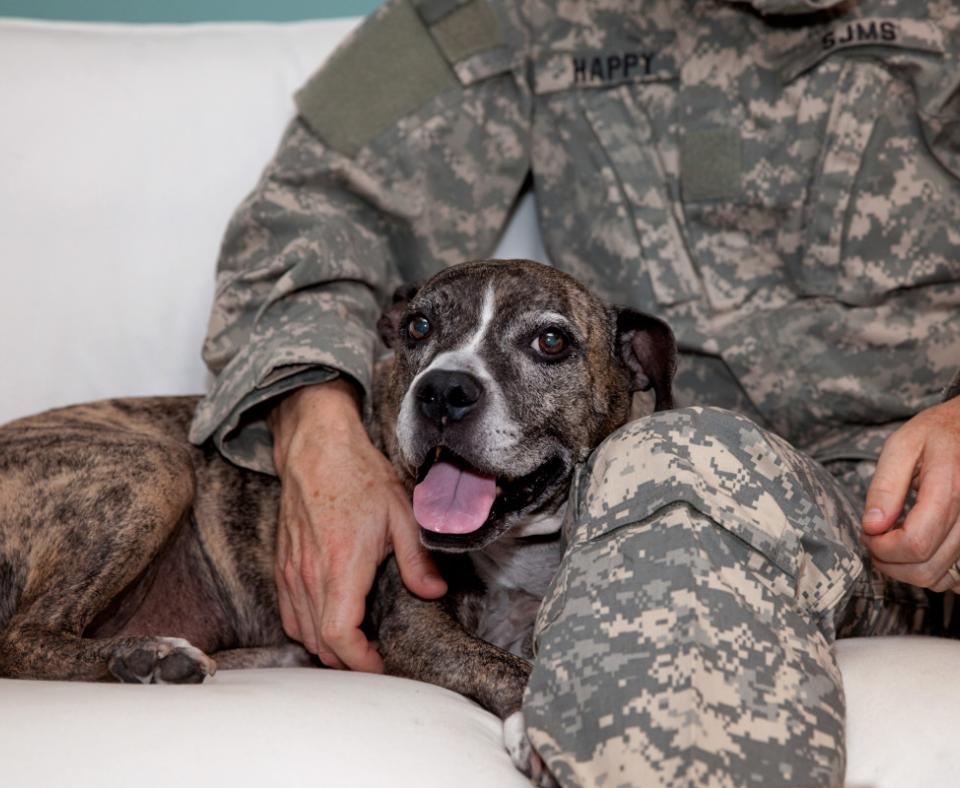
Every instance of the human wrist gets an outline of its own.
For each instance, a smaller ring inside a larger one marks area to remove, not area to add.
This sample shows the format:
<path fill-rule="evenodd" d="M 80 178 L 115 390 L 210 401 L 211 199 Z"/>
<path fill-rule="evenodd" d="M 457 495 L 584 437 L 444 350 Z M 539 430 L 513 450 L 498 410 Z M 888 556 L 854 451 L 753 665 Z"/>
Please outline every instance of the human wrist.
<path fill-rule="evenodd" d="M 305 386 L 280 399 L 267 416 L 267 424 L 274 438 L 274 461 L 278 473 L 282 475 L 286 459 L 297 438 L 310 434 L 322 433 L 327 440 L 334 442 L 355 440 L 358 432 L 365 434 L 359 403 L 359 393 L 355 385 L 345 378 L 336 378 L 327 382 Z"/>

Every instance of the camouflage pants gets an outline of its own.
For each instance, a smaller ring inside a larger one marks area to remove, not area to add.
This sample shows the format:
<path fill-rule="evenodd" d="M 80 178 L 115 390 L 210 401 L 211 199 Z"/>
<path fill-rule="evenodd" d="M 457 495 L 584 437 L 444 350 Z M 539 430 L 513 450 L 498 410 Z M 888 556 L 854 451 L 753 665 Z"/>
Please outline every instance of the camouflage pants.
<path fill-rule="evenodd" d="M 838 784 L 844 776 L 844 694 L 831 646 L 839 627 L 847 634 L 888 634 L 910 631 L 922 622 L 925 594 L 888 582 L 869 567 L 859 540 L 859 507 L 828 470 L 746 419 L 718 409 L 691 408 L 657 414 L 626 425 L 598 448 L 576 479 L 564 530 L 567 553 L 539 614 L 536 631 L 537 657 L 523 708 L 531 741 L 562 785 L 719 785 Z"/>

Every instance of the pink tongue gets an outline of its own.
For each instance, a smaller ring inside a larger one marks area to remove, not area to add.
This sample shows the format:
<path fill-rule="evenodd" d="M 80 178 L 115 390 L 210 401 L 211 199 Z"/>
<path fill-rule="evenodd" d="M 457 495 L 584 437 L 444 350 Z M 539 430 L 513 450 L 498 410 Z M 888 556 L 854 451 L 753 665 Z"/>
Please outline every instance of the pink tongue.
<path fill-rule="evenodd" d="M 488 517 L 496 495 L 495 479 L 468 472 L 448 463 L 437 462 L 430 469 L 425 479 L 415 487 L 413 495 L 414 514 L 420 525 L 426 529 L 437 533 L 464 534 L 475 531 L 481 527 Z"/>

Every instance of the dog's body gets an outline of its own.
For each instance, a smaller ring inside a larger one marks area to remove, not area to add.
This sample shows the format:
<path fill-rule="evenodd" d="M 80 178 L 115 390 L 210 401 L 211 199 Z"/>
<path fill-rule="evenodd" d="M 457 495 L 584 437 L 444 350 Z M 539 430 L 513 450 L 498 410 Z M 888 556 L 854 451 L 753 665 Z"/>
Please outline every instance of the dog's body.
<path fill-rule="evenodd" d="M 383 447 L 412 495 L 424 543 L 435 550 L 451 589 L 445 599 L 430 603 L 407 594 L 392 560 L 382 570 L 369 606 L 368 633 L 377 640 L 388 672 L 436 683 L 472 697 L 504 719 L 518 710 L 529 670 L 533 618 L 560 559 L 559 533 L 573 470 L 608 433 L 627 420 L 632 390 L 655 387 L 659 407 L 667 407 L 674 359 L 672 337 L 660 321 L 605 306 L 569 277 L 531 262 L 479 263 L 449 269 L 397 301 L 381 321 L 380 331 L 396 358 L 377 382 L 378 429 Z M 285 637 L 278 615 L 273 568 L 279 483 L 271 477 L 237 468 L 210 448 L 192 447 L 186 439 L 196 397 L 107 401 L 47 412 L 0 427 L 0 675 L 58 679 L 196 682 L 220 667 L 307 663 L 308 654 Z"/>

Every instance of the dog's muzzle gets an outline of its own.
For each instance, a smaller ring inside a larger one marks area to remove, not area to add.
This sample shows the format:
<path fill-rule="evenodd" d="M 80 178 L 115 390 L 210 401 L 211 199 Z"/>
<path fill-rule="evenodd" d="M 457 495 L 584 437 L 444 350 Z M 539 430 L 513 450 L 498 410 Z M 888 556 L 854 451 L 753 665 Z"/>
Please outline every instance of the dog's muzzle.
<path fill-rule="evenodd" d="M 419 411 L 429 422 L 442 429 L 449 423 L 461 422 L 478 409 L 483 399 L 484 389 L 479 380 L 469 373 L 451 370 L 434 370 L 425 375 L 419 382 L 414 392 Z"/>

